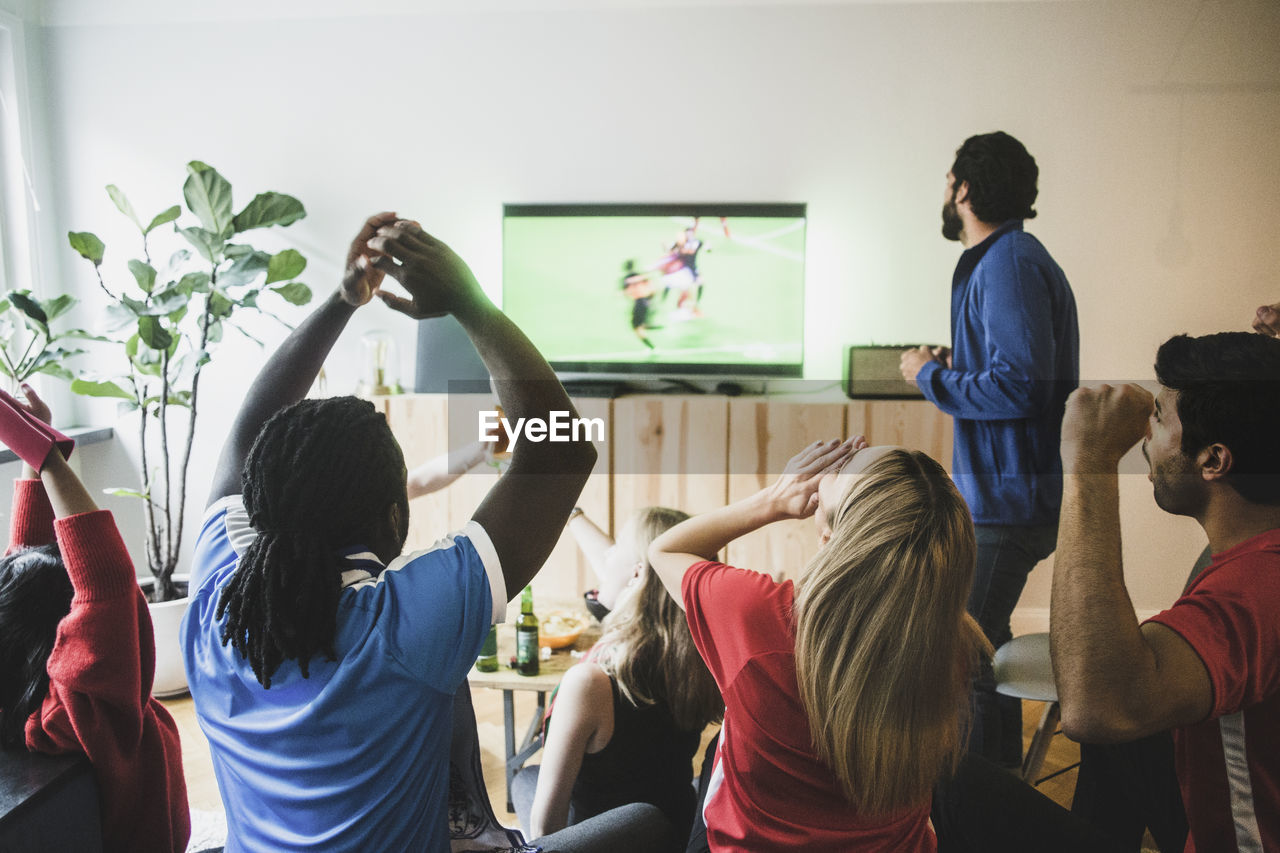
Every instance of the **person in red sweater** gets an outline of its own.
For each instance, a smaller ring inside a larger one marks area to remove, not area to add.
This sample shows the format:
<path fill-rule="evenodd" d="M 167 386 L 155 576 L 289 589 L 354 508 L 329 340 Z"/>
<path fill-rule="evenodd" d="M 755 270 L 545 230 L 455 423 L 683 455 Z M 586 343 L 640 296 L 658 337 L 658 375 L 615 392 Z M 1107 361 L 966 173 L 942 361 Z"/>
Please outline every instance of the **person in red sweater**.
<path fill-rule="evenodd" d="M 98 781 L 104 845 L 106 851 L 183 851 L 190 836 L 190 819 L 177 725 L 166 709 L 150 695 L 154 671 L 154 642 L 150 617 L 130 559 L 110 512 L 99 509 L 60 451 L 53 448 L 39 471 L 24 463 L 23 479 L 15 481 L 10 544 L 0 566 L 0 743 L 51 754 L 82 752 L 89 758 Z M 48 424 L 49 408 L 25 385 L 27 411 Z"/>

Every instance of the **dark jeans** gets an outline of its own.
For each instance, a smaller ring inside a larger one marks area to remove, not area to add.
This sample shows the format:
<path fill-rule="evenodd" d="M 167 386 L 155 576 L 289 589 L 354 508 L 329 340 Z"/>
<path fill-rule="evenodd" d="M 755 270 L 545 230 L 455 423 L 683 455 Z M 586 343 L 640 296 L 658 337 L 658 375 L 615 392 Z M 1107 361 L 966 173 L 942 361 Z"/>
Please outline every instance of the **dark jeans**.
<path fill-rule="evenodd" d="M 967 608 L 995 649 L 1011 639 L 1010 618 L 1033 567 L 1052 553 L 1056 545 L 1057 524 L 1031 527 L 976 525 L 977 558 L 974 581 Z M 983 665 L 975 682 L 972 700 L 972 723 L 968 743 L 968 750 L 1004 767 L 1020 767 L 1022 757 L 1022 727 L 1021 700 L 996 693 L 994 676 L 988 660 Z"/>
<path fill-rule="evenodd" d="M 938 853 L 1027 853 L 1123 853 L 1124 848 L 1089 823 L 1076 817 L 1031 786 L 988 761 L 970 753 L 963 758 L 956 776 L 940 783 L 934 793 L 931 816 L 938 839 Z"/>
<path fill-rule="evenodd" d="M 1186 843 L 1188 827 L 1175 767 L 1172 733 L 1162 732 L 1127 743 L 1113 744 L 1080 744 L 1081 760 L 1071 813 L 1089 821 L 1133 853 L 1140 850 L 1145 830 L 1149 829 L 1162 853 L 1181 853 Z"/>

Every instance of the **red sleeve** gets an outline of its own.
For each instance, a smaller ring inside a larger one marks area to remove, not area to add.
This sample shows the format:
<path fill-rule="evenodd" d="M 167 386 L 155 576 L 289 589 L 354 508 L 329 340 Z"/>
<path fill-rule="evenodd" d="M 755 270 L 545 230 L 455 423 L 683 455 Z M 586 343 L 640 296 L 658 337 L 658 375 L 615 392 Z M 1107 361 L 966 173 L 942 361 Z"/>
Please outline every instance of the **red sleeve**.
<path fill-rule="evenodd" d="M 790 653 L 794 651 L 794 636 L 789 627 L 792 587 L 790 580 L 779 585 L 766 575 L 711 561 L 702 561 L 691 566 L 682 579 L 682 596 L 691 633 L 696 646 L 723 692 L 727 689 L 743 666 L 753 657 L 763 653 L 779 651 Z"/>
<path fill-rule="evenodd" d="M 1273 555 L 1271 560 L 1239 559 L 1205 573 L 1194 587 L 1171 607 L 1150 619 L 1175 631 L 1194 649 L 1204 664 L 1211 680 L 1214 696 L 1211 717 L 1219 717 L 1258 703 L 1280 690 L 1280 622 L 1275 615 L 1280 608 L 1280 559 Z"/>
<path fill-rule="evenodd" d="M 15 479 L 14 484 L 10 538 L 6 555 L 24 548 L 50 544 L 55 541 L 54 526 L 54 513 L 42 483 L 39 479 Z"/>
<path fill-rule="evenodd" d="M 143 708 L 147 705 L 154 675 L 154 641 L 150 616 L 127 552 L 110 512 L 101 510 L 58 519 L 55 524 L 58 542 L 74 591 L 70 612 L 59 625 L 56 642 L 47 664 L 51 688 L 69 709 L 81 708 L 104 717 L 99 722 L 128 730 L 140 725 Z"/>

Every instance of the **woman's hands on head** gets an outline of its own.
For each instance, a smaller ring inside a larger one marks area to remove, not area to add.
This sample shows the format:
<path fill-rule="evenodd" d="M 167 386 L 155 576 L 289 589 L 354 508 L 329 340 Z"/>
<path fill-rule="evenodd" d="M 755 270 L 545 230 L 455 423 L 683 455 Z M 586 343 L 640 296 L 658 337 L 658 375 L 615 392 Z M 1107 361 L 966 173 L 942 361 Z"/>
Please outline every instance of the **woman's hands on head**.
<path fill-rule="evenodd" d="M 807 518 L 814 513 L 818 505 L 818 486 L 823 476 L 839 470 L 856 451 L 867 446 L 866 437 L 859 435 L 843 441 L 836 439 L 816 442 L 807 446 L 789 460 L 778 480 L 765 490 L 770 503 L 774 507 L 780 518 Z"/>

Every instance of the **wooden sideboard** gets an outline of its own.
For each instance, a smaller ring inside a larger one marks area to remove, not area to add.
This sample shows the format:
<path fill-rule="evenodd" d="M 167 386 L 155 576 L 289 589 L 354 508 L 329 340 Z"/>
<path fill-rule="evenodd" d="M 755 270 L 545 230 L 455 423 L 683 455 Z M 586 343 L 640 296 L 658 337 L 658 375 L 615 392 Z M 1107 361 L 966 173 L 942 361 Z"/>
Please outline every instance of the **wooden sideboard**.
<path fill-rule="evenodd" d="M 852 401 L 842 397 L 777 396 L 732 398 L 706 395 L 636 395 L 610 399 L 586 398 L 574 401 L 580 417 L 603 419 L 606 440 L 596 443 L 600 458 L 578 502 L 591 518 L 614 535 L 631 513 L 647 505 L 666 505 L 697 514 L 751 494 L 776 478 L 789 458 L 804 445 L 816 440 L 863 434 L 874 444 L 897 444 L 926 451 L 949 468 L 952 449 L 952 420 L 926 401 Z M 485 395 L 422 394 L 377 398 L 411 466 L 476 438 L 479 410 L 492 408 L 494 399 Z M 464 524 L 499 475 L 483 465 L 441 492 L 416 499 L 412 505 L 408 549 L 425 547 Z M 726 561 L 782 577 L 793 576 L 818 549 L 812 519 L 775 524 L 730 544 Z M 596 581 L 570 536 L 564 535 L 534 583 L 537 599 L 575 600 Z"/>

